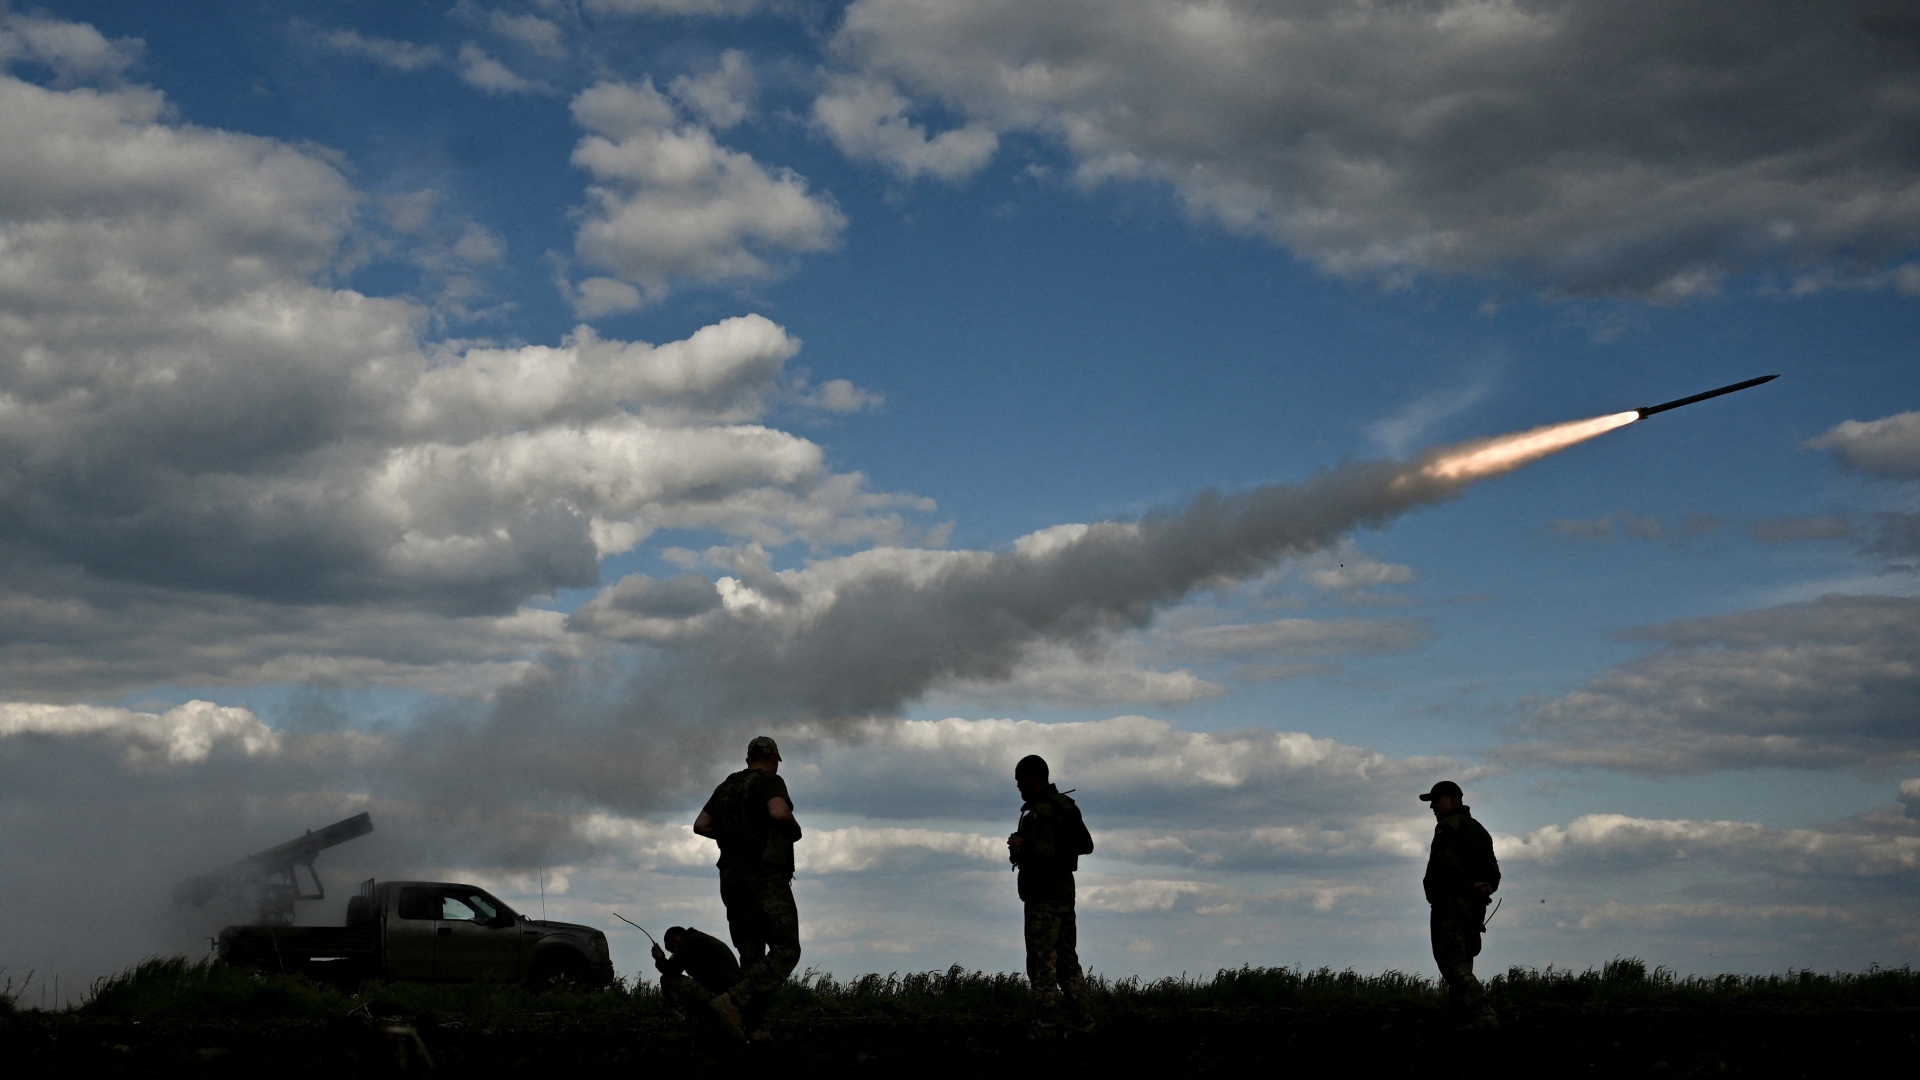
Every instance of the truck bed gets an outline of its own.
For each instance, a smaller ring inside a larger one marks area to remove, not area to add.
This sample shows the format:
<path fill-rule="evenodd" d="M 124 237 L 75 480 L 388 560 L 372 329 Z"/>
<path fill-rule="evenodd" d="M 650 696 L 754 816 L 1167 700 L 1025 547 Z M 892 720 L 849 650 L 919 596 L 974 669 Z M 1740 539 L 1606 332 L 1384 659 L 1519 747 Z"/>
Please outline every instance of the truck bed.
<path fill-rule="evenodd" d="M 220 961 L 231 965 L 259 967 L 264 970 L 315 975 L 369 973 L 376 967 L 378 944 L 376 928 L 368 927 L 284 926 L 231 926 L 219 938 Z"/>

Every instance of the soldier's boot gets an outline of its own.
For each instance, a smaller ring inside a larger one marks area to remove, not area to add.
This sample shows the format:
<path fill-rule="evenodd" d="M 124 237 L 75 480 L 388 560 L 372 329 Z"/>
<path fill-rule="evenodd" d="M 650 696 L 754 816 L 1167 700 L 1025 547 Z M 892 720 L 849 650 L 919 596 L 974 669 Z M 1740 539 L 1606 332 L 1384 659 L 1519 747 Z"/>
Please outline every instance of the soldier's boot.
<path fill-rule="evenodd" d="M 1091 1034 L 1096 1027 L 1086 1003 L 1086 991 L 1084 975 L 1075 975 L 1068 979 L 1063 991 L 1066 1014 L 1066 1026 L 1069 1033 L 1082 1035 Z"/>
<path fill-rule="evenodd" d="M 747 1036 L 741 1012 L 735 1004 L 729 993 L 723 993 L 711 999 L 708 1003 L 710 1010 L 722 1023 L 730 1035 L 737 1041 L 746 1042 Z"/>
<path fill-rule="evenodd" d="M 1033 992 L 1034 1004 L 1034 1015 L 1029 1027 L 1029 1036 L 1034 1037 L 1051 1037 L 1059 1034 L 1061 1030 L 1061 993 L 1056 987 L 1036 987 Z"/>

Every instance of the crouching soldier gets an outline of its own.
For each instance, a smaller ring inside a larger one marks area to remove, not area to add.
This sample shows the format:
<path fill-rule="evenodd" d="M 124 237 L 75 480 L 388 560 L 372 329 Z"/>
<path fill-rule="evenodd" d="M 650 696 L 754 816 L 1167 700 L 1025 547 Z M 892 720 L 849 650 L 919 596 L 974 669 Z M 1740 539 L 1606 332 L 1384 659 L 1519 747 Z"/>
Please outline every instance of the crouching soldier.
<path fill-rule="evenodd" d="M 1422 889 L 1430 906 L 1430 931 L 1433 954 L 1449 993 L 1450 1003 L 1470 1027 L 1498 1027 L 1498 1017 L 1486 1000 L 1484 988 L 1473 972 L 1473 960 L 1481 951 L 1487 907 L 1502 878 L 1489 832 L 1473 818 L 1459 786 L 1451 781 L 1441 781 L 1418 798 L 1429 803 L 1437 821 Z"/>
<path fill-rule="evenodd" d="M 1049 781 L 1049 765 L 1038 755 L 1029 755 L 1016 764 L 1015 780 L 1023 802 L 1018 828 L 1008 839 L 1010 859 L 1017 872 L 1018 895 L 1023 902 L 1027 969 L 1036 1005 L 1035 1032 L 1043 1035 L 1059 1029 L 1064 1011 L 1071 1031 L 1089 1033 L 1094 1026 L 1086 1008 L 1084 975 L 1077 954 L 1074 874 L 1079 856 L 1093 851 L 1093 843 L 1076 803 Z"/>
<path fill-rule="evenodd" d="M 706 1015 L 710 1000 L 732 987 L 739 979 L 740 967 L 731 949 L 719 939 L 695 929 L 675 926 L 668 929 L 663 935 L 666 952 L 657 943 L 651 949 L 664 998 L 670 1006 L 696 1021 Z"/>

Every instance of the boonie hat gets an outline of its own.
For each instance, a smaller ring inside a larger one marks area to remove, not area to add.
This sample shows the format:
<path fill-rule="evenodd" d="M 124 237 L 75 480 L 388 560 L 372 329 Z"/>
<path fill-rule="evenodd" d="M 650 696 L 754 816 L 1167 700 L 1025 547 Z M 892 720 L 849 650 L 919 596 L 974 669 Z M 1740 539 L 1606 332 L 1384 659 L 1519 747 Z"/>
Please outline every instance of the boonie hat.
<path fill-rule="evenodd" d="M 770 757 L 776 760 L 783 760 L 776 743 L 771 737 L 761 736 L 753 739 L 749 743 L 746 756 L 748 761 Z"/>
<path fill-rule="evenodd" d="M 1419 800 L 1431 802 L 1436 796 L 1445 796 L 1460 799 L 1464 797 L 1462 789 L 1454 781 L 1442 781 L 1435 784 L 1429 792 L 1419 795 Z"/>

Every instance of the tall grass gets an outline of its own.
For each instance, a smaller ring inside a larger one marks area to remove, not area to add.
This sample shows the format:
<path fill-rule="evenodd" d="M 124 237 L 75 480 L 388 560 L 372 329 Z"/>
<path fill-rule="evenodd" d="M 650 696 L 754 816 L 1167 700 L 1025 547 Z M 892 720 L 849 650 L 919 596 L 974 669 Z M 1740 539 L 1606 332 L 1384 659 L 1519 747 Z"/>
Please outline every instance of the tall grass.
<path fill-rule="evenodd" d="M 325 1018 L 355 1014 L 494 1021 L 562 1016 L 575 1019 L 634 1020 L 664 1015 L 666 1006 L 651 980 L 594 991 L 542 991 L 516 985 L 391 983 L 378 981 L 346 986 L 171 957 L 150 959 L 95 983 L 78 1012 L 100 1017 Z M 1680 976 L 1630 957 L 1585 970 L 1511 968 L 1487 981 L 1495 1004 L 1503 1008 L 1851 1009 L 1860 1008 L 1920 1008 L 1920 975 L 1906 967 L 1830 974 L 1796 970 L 1780 976 Z M 1446 997 L 1432 979 L 1393 971 L 1370 976 L 1346 970 L 1242 967 L 1203 977 L 1088 979 L 1089 1003 L 1096 1012 L 1110 1015 L 1144 1011 L 1294 1008 L 1312 1010 L 1439 1008 Z M 852 1018 L 862 1016 L 1024 1017 L 1032 1002 L 1022 975 L 970 971 L 955 965 L 944 971 L 863 975 L 846 981 L 811 969 L 781 988 L 775 1010 Z"/>

